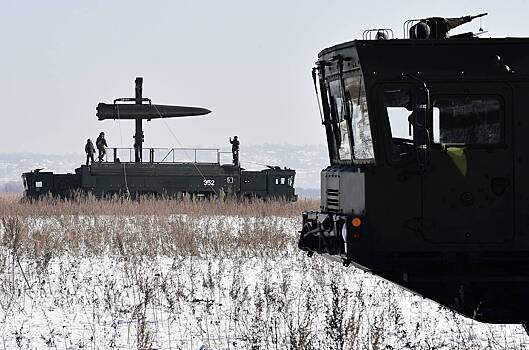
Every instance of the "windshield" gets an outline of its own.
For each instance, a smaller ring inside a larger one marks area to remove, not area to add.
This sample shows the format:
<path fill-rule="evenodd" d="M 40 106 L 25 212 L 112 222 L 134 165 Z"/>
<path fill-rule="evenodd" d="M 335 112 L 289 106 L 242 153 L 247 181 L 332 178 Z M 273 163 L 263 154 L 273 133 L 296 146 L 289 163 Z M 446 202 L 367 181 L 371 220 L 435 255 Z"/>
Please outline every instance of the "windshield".
<path fill-rule="evenodd" d="M 351 119 L 352 129 L 354 144 L 354 159 L 360 163 L 370 162 L 374 160 L 374 155 L 367 103 L 366 95 L 363 78 L 359 70 L 358 72 L 352 76 L 345 79 L 346 93 L 348 97 Z"/>
<path fill-rule="evenodd" d="M 360 70 L 355 71 L 347 74 L 342 83 L 341 77 L 336 77 L 328 83 L 327 88 L 330 116 L 328 116 L 332 126 L 332 135 L 338 153 L 331 158 L 343 161 L 351 161 L 354 163 L 366 163 L 374 161 L 374 155 L 366 96 L 363 80 Z"/>
<path fill-rule="evenodd" d="M 334 80 L 329 83 L 329 103 L 332 117 L 334 122 L 333 127 L 334 136 L 338 147 L 338 156 L 340 160 L 351 160 L 351 152 L 348 125 L 346 118 L 346 100 L 342 93 L 341 80 Z"/>

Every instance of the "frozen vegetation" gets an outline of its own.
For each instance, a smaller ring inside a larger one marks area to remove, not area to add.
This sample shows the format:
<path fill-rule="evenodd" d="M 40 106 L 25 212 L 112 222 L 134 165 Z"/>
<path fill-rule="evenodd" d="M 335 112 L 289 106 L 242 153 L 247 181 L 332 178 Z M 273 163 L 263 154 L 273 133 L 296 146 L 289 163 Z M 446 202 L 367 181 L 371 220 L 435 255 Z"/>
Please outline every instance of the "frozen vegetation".
<path fill-rule="evenodd" d="M 16 196 L 0 196 L 0 348 L 21 349 L 226 349 L 517 349 L 529 347 L 528 338 L 520 325 L 487 325 L 465 318 L 370 274 L 317 257 L 309 258 L 296 249 L 300 210 L 317 208 L 318 202 L 306 200 L 295 203 L 180 202 L 158 200 L 97 202 L 91 199 L 66 203 L 49 200 L 32 204 L 21 203 Z"/>

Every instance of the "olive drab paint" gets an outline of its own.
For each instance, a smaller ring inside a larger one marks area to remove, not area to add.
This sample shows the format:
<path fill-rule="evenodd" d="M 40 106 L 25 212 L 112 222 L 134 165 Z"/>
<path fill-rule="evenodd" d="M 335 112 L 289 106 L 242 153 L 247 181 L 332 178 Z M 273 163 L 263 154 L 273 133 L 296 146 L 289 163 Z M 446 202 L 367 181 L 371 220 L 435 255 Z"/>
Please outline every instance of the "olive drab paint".
<path fill-rule="evenodd" d="M 69 198 L 77 194 L 92 194 L 99 198 L 117 195 L 136 197 L 143 195 L 165 196 L 179 198 L 183 196 L 198 197 L 214 197 L 223 198 L 228 196 L 282 199 L 293 201 L 297 199 L 294 187 L 295 170 L 271 166 L 259 171 L 248 171 L 239 166 L 237 145 L 237 162 L 222 163 L 222 152 L 218 149 L 159 149 L 143 147 L 144 137 L 142 122 L 156 119 L 204 115 L 210 113 L 208 109 L 196 107 L 173 106 L 153 104 L 149 98 L 143 97 L 142 88 L 143 78 L 139 77 L 135 79 L 135 98 L 117 98 L 113 104 L 98 103 L 96 116 L 101 120 L 134 120 L 136 129 L 134 137 L 134 148 L 126 149 L 106 148 L 99 152 L 105 160 L 89 163 L 87 158 L 86 165 L 82 165 L 72 174 L 56 174 L 39 169 L 22 174 L 26 198 L 37 198 L 51 194 L 63 198 Z M 203 161 L 197 160 L 197 152 L 214 152 L 214 159 Z M 178 150 L 188 154 L 187 160 L 175 160 L 175 154 Z M 130 160 L 120 159 L 119 151 L 129 151 Z M 148 152 L 148 159 L 143 159 L 144 150 Z"/>
<path fill-rule="evenodd" d="M 373 273 L 478 321 L 494 323 L 529 323 L 529 136 L 527 109 L 529 90 L 529 38 L 479 38 L 469 33 L 449 37 L 447 31 L 465 20 L 447 19 L 443 30 L 426 28 L 445 19 L 433 18 L 408 23 L 405 28 L 416 28 L 415 38 L 393 39 L 385 33 L 376 36 L 385 40 L 370 40 L 370 31 L 366 31 L 364 39 L 343 43 L 326 49 L 319 53 L 313 75 L 328 143 L 330 165 L 321 172 L 321 211 L 303 213 L 303 224 L 298 246 L 310 255 L 318 253 Z M 355 228 L 351 221 L 359 218 L 362 224 Z"/>

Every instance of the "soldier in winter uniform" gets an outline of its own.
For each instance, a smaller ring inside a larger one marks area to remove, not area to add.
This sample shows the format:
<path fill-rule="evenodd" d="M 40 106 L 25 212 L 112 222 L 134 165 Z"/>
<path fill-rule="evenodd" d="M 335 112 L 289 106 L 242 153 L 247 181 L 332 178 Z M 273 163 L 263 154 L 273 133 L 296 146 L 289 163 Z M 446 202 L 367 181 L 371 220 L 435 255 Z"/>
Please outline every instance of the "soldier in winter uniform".
<path fill-rule="evenodd" d="M 86 164 L 87 166 L 92 163 L 94 162 L 94 158 L 95 150 L 94 146 L 91 140 L 92 139 L 87 139 L 87 142 L 85 146 L 86 160 Z"/>
<path fill-rule="evenodd" d="M 96 146 L 99 152 L 98 157 L 98 161 L 101 162 L 102 162 L 106 153 L 106 151 L 105 147 L 108 147 L 107 143 L 104 136 L 104 132 L 101 132 L 96 141 Z"/>
<path fill-rule="evenodd" d="M 229 140 L 232 146 L 232 149 L 233 163 L 235 166 L 239 165 L 239 147 L 240 143 L 238 139 L 238 136 L 234 136 L 234 138 L 232 141 L 231 136 Z"/>

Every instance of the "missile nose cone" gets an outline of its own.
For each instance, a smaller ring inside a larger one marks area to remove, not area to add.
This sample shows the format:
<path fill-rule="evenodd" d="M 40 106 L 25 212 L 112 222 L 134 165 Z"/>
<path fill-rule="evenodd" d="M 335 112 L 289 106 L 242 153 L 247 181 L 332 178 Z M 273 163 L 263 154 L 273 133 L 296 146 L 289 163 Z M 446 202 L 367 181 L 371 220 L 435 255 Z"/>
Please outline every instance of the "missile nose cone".
<path fill-rule="evenodd" d="M 211 113 L 212 111 L 208 109 L 204 108 L 200 108 L 200 109 L 202 113 L 202 115 L 205 115 Z"/>
<path fill-rule="evenodd" d="M 163 106 L 162 108 L 164 109 L 165 113 L 162 112 L 162 114 L 166 115 L 166 113 L 175 113 L 175 116 L 196 116 L 205 115 L 211 113 L 211 110 L 204 108 L 200 107 L 178 106 Z M 158 108 L 160 111 L 162 110 L 159 105 Z"/>

